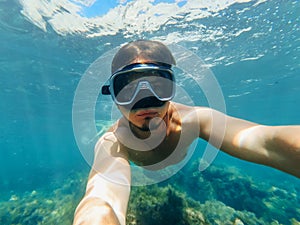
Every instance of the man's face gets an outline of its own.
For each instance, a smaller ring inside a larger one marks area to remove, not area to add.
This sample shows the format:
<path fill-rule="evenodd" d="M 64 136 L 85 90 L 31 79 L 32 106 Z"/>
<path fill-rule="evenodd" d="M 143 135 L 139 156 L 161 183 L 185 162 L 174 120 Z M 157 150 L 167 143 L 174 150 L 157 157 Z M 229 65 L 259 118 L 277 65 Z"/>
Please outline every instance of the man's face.
<path fill-rule="evenodd" d="M 165 64 L 163 65 L 136 60 L 121 70 L 113 74 L 110 80 L 110 91 L 116 104 L 124 117 L 134 125 L 138 127 L 142 130 L 148 131 L 150 122 L 151 121 L 151 129 L 155 129 L 160 125 L 166 114 L 170 103 L 168 102 L 173 98 L 175 91 L 175 80 L 171 66 Z M 161 118 L 158 120 L 152 120 L 154 118 Z"/>

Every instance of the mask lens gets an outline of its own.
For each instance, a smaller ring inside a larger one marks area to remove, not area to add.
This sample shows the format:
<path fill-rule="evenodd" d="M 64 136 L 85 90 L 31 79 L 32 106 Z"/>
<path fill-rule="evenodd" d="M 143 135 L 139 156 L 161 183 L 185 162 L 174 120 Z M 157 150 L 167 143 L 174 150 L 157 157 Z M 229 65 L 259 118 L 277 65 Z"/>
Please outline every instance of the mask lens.
<path fill-rule="evenodd" d="M 113 88 L 115 97 L 117 101 L 122 102 L 127 102 L 131 100 L 132 99 L 138 84 L 136 81 L 137 81 L 137 77 L 135 73 L 133 72 L 126 72 L 128 73 L 123 73 L 115 76 L 113 80 Z"/>
<path fill-rule="evenodd" d="M 151 81 L 151 76 L 149 82 L 154 92 L 160 100 L 161 99 L 170 98 L 173 94 L 173 89 L 174 83 L 173 77 L 169 72 L 165 71 L 155 71 L 155 73 Z"/>

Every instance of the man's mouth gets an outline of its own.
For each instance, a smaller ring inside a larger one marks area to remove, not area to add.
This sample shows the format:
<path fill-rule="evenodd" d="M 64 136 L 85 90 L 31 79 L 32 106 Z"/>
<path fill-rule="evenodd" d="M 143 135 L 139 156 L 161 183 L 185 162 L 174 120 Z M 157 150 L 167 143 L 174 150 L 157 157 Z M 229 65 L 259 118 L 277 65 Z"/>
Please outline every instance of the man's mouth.
<path fill-rule="evenodd" d="M 147 110 L 143 110 L 139 112 L 135 115 L 138 117 L 140 117 L 147 118 L 145 117 L 151 118 L 156 117 L 160 114 L 156 111 Z"/>

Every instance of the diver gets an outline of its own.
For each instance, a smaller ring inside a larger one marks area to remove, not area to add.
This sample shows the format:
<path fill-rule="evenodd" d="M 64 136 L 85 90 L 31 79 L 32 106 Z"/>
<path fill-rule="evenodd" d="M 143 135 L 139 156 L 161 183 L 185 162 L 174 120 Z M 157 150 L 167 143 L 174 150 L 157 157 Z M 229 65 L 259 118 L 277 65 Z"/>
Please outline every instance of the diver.
<path fill-rule="evenodd" d="M 131 176 L 130 163 L 155 171 L 178 163 L 185 158 L 189 146 L 196 138 L 202 138 L 222 151 L 240 159 L 272 167 L 300 178 L 300 126 L 267 126 L 232 117 L 210 108 L 204 107 L 194 107 L 181 104 L 171 101 L 175 94 L 175 78 L 172 67 L 176 62 L 171 52 L 165 45 L 158 41 L 138 40 L 127 44 L 120 48 L 113 59 L 111 68 L 112 74 L 109 80 L 109 84 L 102 87 L 102 94 L 111 95 L 114 102 L 122 114 L 121 118 L 100 138 L 95 147 L 94 163 L 89 176 L 85 195 L 77 207 L 74 218 L 74 224 L 125 224 L 127 206 L 130 192 Z"/>

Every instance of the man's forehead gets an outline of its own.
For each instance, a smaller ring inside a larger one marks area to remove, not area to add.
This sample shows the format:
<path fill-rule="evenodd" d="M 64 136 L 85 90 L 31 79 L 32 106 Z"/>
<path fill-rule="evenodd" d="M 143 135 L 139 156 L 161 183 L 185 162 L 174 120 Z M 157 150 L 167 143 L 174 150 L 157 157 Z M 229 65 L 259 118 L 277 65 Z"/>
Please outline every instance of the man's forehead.
<path fill-rule="evenodd" d="M 119 51 L 116 54 L 113 60 L 112 65 L 112 73 L 128 65 L 135 63 L 152 63 L 156 62 L 171 65 L 176 65 L 175 60 L 170 51 L 165 45 L 159 42 L 155 41 L 148 41 L 137 41 L 129 43 L 126 45 L 121 47 Z"/>
<path fill-rule="evenodd" d="M 140 64 L 145 63 L 151 63 L 155 64 L 158 63 L 152 60 L 152 59 L 140 56 L 135 57 L 129 64 L 142 63 Z"/>

